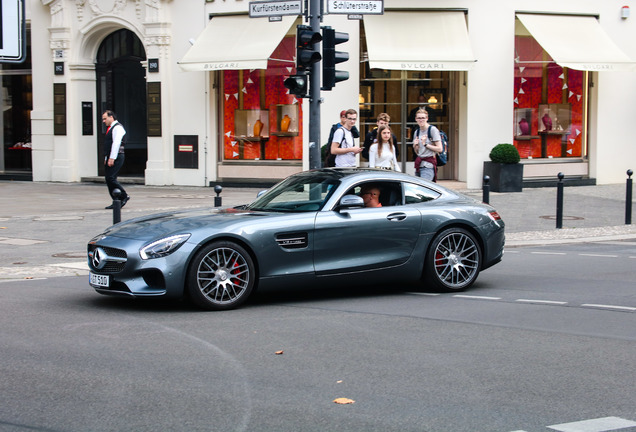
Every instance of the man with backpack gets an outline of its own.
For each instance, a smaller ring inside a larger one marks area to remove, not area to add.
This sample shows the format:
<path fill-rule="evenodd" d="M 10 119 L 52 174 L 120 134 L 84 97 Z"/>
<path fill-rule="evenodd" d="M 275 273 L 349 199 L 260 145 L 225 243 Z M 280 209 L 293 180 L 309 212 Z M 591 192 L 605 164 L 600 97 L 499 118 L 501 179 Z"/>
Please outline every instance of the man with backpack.
<path fill-rule="evenodd" d="M 415 164 L 416 175 L 430 181 L 436 182 L 437 178 L 437 159 L 436 154 L 444 151 L 439 130 L 428 123 L 428 112 L 423 107 L 417 111 L 415 119 L 419 127 L 414 131 L 413 147 L 416 155 Z"/>
<path fill-rule="evenodd" d="M 354 141 L 352 130 L 355 126 L 355 122 L 357 121 L 357 111 L 353 109 L 350 109 L 345 112 L 345 123 L 335 131 L 329 148 L 331 155 L 335 156 L 335 167 L 356 167 L 356 155 L 362 151 L 362 147 L 356 147 Z"/>

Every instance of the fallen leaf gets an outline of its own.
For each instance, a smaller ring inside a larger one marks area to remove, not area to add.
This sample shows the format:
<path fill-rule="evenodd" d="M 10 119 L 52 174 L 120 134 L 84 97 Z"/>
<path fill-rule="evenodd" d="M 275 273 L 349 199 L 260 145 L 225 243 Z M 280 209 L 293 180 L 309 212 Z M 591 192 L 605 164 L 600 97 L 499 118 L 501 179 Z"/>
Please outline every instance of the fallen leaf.
<path fill-rule="evenodd" d="M 276 351 L 275 354 L 277 355 L 281 355 L 285 352 L 282 350 L 278 350 L 280 351 Z"/>
<path fill-rule="evenodd" d="M 25 277 L 23 278 L 25 279 L 33 279 L 33 277 L 29 276 Z"/>
<path fill-rule="evenodd" d="M 338 398 L 333 401 L 333 402 L 337 404 L 351 404 L 355 403 L 355 401 L 351 399 L 345 398 Z"/>

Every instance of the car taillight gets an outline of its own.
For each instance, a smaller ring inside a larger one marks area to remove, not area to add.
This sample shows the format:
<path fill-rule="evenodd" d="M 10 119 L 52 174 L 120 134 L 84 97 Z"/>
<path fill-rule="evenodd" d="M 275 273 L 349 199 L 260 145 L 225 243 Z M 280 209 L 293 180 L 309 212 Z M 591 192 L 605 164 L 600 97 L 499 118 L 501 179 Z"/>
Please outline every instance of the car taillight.
<path fill-rule="evenodd" d="M 497 211 L 493 210 L 488 212 L 489 217 L 495 222 L 497 222 L 501 220 L 501 216 L 499 215 Z"/>

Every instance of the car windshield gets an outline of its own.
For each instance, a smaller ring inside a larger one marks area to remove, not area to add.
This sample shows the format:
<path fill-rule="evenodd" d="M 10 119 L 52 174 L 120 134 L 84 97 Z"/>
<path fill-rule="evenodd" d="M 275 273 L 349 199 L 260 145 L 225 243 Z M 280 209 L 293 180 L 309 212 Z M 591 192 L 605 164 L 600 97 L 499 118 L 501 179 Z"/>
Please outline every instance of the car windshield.
<path fill-rule="evenodd" d="M 323 173 L 312 173 L 289 177 L 269 190 L 250 204 L 246 206 L 246 210 L 259 211 L 296 212 L 309 212 L 321 210 L 325 203 L 336 189 L 340 182 L 338 179 L 331 175 Z"/>

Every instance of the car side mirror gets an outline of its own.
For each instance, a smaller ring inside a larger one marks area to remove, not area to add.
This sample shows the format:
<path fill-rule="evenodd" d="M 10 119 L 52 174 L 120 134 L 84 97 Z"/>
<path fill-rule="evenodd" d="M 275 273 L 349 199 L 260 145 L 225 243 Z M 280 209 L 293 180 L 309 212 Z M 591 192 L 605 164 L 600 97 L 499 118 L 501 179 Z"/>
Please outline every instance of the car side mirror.
<path fill-rule="evenodd" d="M 336 208 L 339 211 L 345 209 L 360 208 L 364 208 L 364 202 L 363 198 L 357 195 L 350 194 L 342 197 Z"/>
<path fill-rule="evenodd" d="M 268 189 L 266 189 L 259 191 L 257 194 L 257 198 L 260 197 L 268 191 Z"/>

